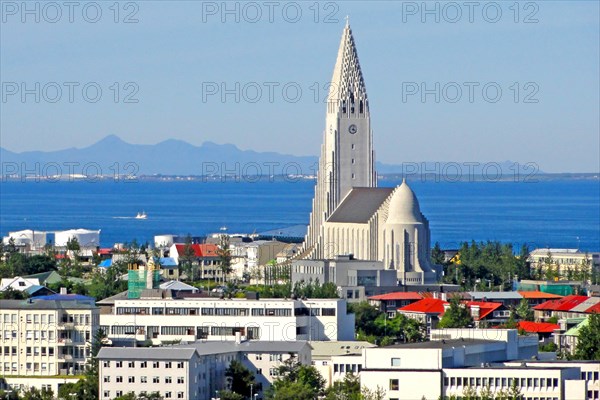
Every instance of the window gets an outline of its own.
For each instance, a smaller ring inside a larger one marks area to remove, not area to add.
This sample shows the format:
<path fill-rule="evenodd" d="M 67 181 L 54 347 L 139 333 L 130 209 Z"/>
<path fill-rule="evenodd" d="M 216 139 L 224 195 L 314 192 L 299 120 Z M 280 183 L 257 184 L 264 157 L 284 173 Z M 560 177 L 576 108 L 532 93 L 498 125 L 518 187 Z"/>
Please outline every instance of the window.
<path fill-rule="evenodd" d="M 159 362 L 153 362 L 153 368 L 155 369 L 159 368 Z"/>
<path fill-rule="evenodd" d="M 391 358 L 391 366 L 395 367 L 399 367 L 401 364 L 401 359 L 399 358 Z"/>
<path fill-rule="evenodd" d="M 172 367 L 172 363 L 170 362 L 165 362 L 165 368 L 170 368 Z"/>
<path fill-rule="evenodd" d="M 140 378 L 140 382 L 143 383 L 147 383 L 147 377 L 145 376 L 141 376 Z"/>
<path fill-rule="evenodd" d="M 117 392 L 116 390 L 116 395 L 117 397 L 121 397 L 123 394 L 124 393 L 120 390 L 118 390 Z"/>
<path fill-rule="evenodd" d="M 184 382 L 184 377 L 178 377 L 177 379 L 177 383 L 179 384 L 183 384 Z"/>
<path fill-rule="evenodd" d="M 147 361 L 144 361 L 140 363 L 140 368 L 147 368 Z"/>
<path fill-rule="evenodd" d="M 262 354 L 256 354 L 255 357 L 256 360 L 262 360 Z"/>
<path fill-rule="evenodd" d="M 133 376 L 129 376 L 128 379 L 128 383 L 135 383 L 135 377 Z"/>
<path fill-rule="evenodd" d="M 390 379 L 389 382 L 389 390 L 399 390 L 399 380 L 397 379 Z"/>
<path fill-rule="evenodd" d="M 110 381 L 110 376 L 104 376 L 103 380 L 105 383 L 109 383 Z"/>
<path fill-rule="evenodd" d="M 116 368 L 122 368 L 122 361 L 117 361 L 116 364 Z"/>
<path fill-rule="evenodd" d="M 106 390 L 103 392 L 103 396 L 109 398 L 110 396 L 110 391 Z"/>
<path fill-rule="evenodd" d="M 177 364 L 177 368 L 179 369 L 183 369 L 184 367 L 184 363 L 182 362 L 178 362 Z"/>
<path fill-rule="evenodd" d="M 324 316 L 335 316 L 336 314 L 336 309 L 334 308 L 323 308 L 321 311 L 321 315 Z"/>
<path fill-rule="evenodd" d="M 135 362 L 131 361 L 128 363 L 128 367 L 131 368 L 135 368 Z"/>
<path fill-rule="evenodd" d="M 123 381 L 123 380 L 122 376 L 117 376 L 116 378 L 116 382 L 118 383 L 122 383 Z"/>
<path fill-rule="evenodd" d="M 153 379 L 153 383 L 160 383 L 160 378 L 156 376 L 154 376 Z"/>
<path fill-rule="evenodd" d="M 169 390 L 168 392 L 165 392 L 165 398 L 172 398 L 172 394 Z"/>
<path fill-rule="evenodd" d="M 179 399 L 183 399 L 184 397 L 184 392 L 178 392 L 177 394 L 177 398 Z"/>
<path fill-rule="evenodd" d="M 172 378 L 170 377 L 165 377 L 165 383 L 167 384 L 171 384 L 172 382 Z"/>

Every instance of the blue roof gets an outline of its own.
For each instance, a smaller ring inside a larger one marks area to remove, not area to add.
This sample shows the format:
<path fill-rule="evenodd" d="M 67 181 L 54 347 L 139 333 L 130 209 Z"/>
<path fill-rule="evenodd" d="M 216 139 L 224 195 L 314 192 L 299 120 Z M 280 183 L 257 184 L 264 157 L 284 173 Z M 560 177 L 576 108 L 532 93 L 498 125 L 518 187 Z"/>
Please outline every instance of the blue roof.
<path fill-rule="evenodd" d="M 177 267 L 178 265 L 174 258 L 170 257 L 161 257 L 159 261 L 162 268 L 163 267 Z"/>
<path fill-rule="evenodd" d="M 40 296 L 36 297 L 36 299 L 41 300 L 50 300 L 69 301 L 73 300 L 86 301 L 95 301 L 95 299 L 91 297 L 86 296 L 77 294 L 51 294 L 53 295 Z"/>
<path fill-rule="evenodd" d="M 99 267 L 110 267 L 112 264 L 112 259 L 105 259 L 107 260 L 103 260 L 98 266 Z"/>

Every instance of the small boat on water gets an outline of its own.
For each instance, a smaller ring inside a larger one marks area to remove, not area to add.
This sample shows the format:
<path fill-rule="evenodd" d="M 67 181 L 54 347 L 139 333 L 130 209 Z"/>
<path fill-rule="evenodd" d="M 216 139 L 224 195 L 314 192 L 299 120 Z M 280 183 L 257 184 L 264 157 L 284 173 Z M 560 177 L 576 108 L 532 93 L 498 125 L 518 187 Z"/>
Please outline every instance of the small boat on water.
<path fill-rule="evenodd" d="M 135 218 L 136 219 L 147 219 L 147 213 L 146 215 L 145 211 L 140 212 L 142 213 L 138 212 Z"/>

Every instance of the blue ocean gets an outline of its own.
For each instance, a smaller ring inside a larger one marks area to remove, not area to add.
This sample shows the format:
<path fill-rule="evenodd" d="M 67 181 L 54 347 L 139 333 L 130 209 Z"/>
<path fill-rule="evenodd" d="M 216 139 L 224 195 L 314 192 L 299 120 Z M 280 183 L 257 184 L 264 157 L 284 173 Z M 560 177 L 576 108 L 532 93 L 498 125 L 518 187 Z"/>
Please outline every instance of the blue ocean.
<path fill-rule="evenodd" d="M 131 182 L 117 181 L 89 182 L 4 182 L 0 184 L 0 233 L 3 237 L 10 231 L 25 229 L 52 231 L 76 228 L 101 229 L 101 244 L 108 247 L 117 242 L 152 242 L 155 234 L 190 234 L 197 236 L 217 232 L 225 225 L 230 233 L 251 233 L 308 223 L 314 184 L 312 180 L 242 182 L 164 181 L 140 181 Z M 597 180 L 554 180 L 534 182 L 425 182 L 416 180 L 409 182 L 419 199 L 421 209 L 430 222 L 432 243 L 438 241 L 445 248 L 454 248 L 464 241 L 496 240 L 520 245 L 526 243 L 531 247 L 579 248 L 586 251 L 600 251 L 600 186 Z M 393 186 L 400 183 L 395 180 L 381 180 L 379 186 Z M 149 216 L 144 220 L 132 218 L 142 210 Z"/>

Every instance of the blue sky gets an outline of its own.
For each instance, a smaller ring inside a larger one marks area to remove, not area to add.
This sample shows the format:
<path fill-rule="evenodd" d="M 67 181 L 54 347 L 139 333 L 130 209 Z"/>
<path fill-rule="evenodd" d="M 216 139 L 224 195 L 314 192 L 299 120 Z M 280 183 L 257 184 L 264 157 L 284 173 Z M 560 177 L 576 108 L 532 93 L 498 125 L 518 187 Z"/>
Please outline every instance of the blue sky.
<path fill-rule="evenodd" d="M 349 14 L 370 99 L 377 161 L 396 164 L 418 161 L 499 161 L 534 162 L 548 172 L 594 172 L 600 170 L 599 1 L 476 2 L 471 10 L 462 3 L 428 2 L 429 14 L 420 2 L 290 2 L 227 3 L 231 13 L 227 14 L 222 2 L 162 1 L 121 2 L 118 16 L 112 2 L 98 2 L 101 17 L 92 3 L 77 3 L 70 22 L 69 9 L 60 2 L 58 11 L 37 2 L 26 3 L 35 13 L 27 15 L 20 2 L 2 2 L 1 46 L 1 146 L 12 151 L 47 150 L 87 146 L 112 133 L 132 143 L 156 143 L 173 137 L 198 145 L 203 142 L 232 143 L 241 148 L 306 155 L 319 153 L 325 117 L 324 91 L 332 72 L 345 16 Z M 103 92 L 100 98 L 95 95 L 97 87 Z M 222 88 L 231 91 L 222 98 Z M 431 91 L 422 98 L 422 88 Z"/>

